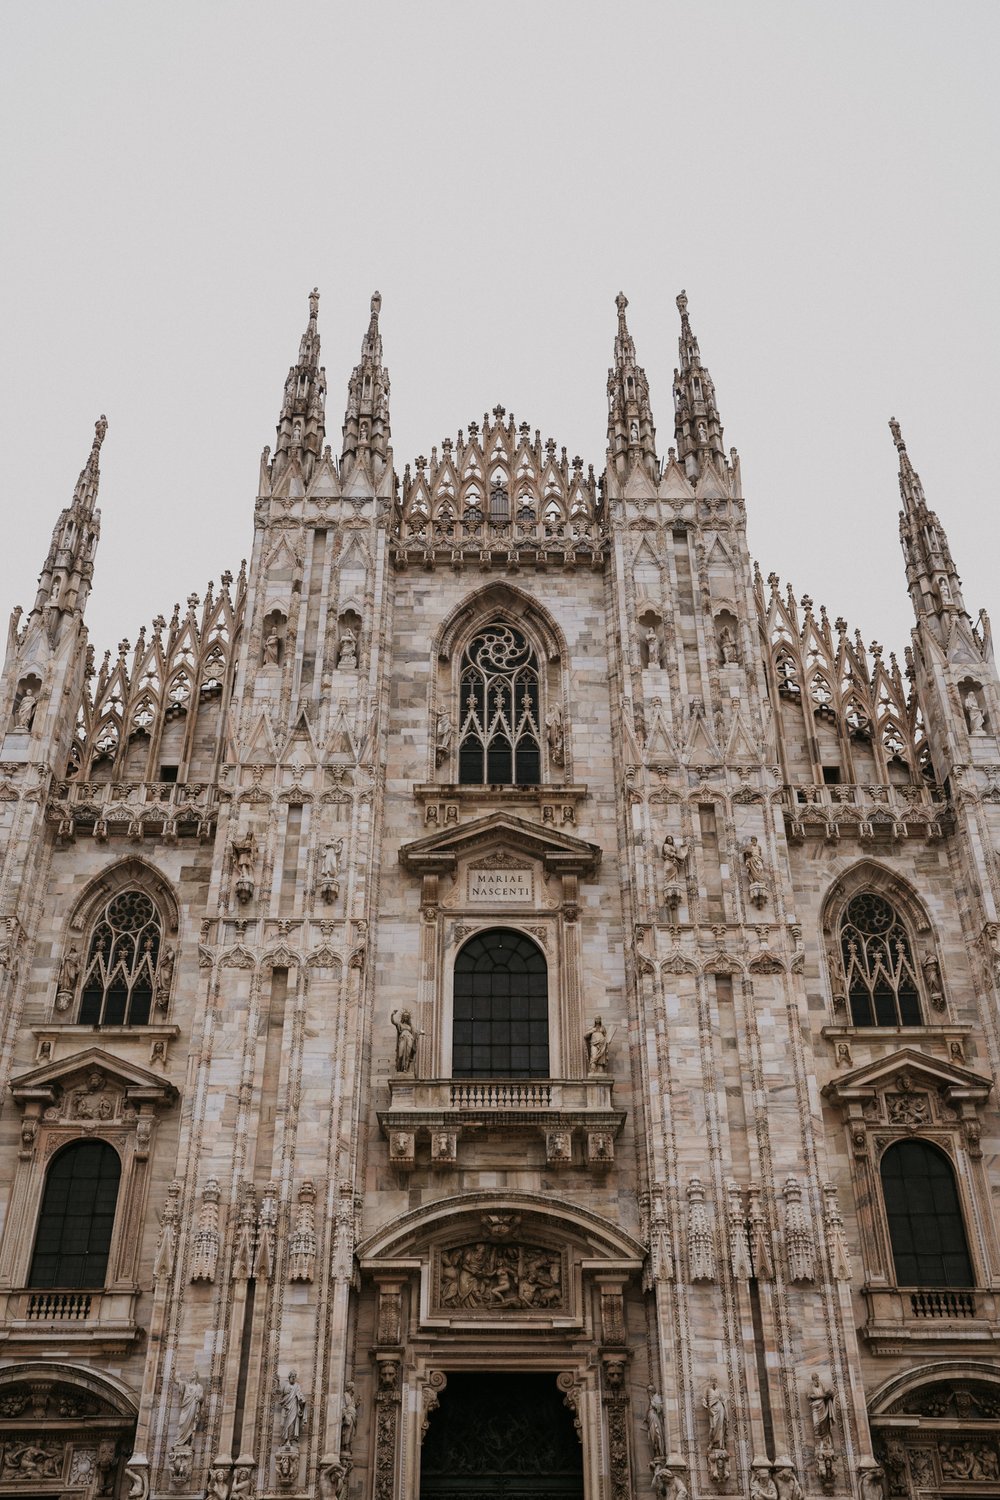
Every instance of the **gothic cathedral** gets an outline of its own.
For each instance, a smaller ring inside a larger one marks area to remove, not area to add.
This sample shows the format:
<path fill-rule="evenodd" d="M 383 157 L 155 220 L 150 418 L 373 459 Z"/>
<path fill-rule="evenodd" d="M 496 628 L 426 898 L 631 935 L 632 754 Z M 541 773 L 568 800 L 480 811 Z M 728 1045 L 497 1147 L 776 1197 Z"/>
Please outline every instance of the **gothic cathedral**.
<path fill-rule="evenodd" d="M 648 389 L 619 296 L 602 474 L 498 407 L 396 475 L 376 293 L 335 457 L 327 435 L 315 292 L 271 448 L 262 454 L 251 563 L 100 658 L 83 624 L 95 560 L 103 418 L 70 504 L 59 515 L 32 609 L 12 616 L 0 697 L 2 1172 L 0 1259 L 0 1494 L 75 1500 L 622 1500 L 1000 1497 L 1000 1240 L 991 1167 L 1000 1144 L 1000 688 L 986 615 L 969 618 L 952 555 L 895 424 L 906 578 L 917 622 L 902 664 L 751 565 L 740 473 L 681 293 L 672 447 L 658 448 Z"/>

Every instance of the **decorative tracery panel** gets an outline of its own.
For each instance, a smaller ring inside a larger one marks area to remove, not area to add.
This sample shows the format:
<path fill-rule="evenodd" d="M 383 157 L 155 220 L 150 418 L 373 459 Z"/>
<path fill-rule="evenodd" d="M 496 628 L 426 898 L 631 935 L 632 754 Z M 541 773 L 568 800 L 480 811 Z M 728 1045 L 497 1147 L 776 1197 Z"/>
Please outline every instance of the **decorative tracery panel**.
<path fill-rule="evenodd" d="M 539 671 L 535 651 L 522 633 L 508 624 L 495 624 L 479 632 L 466 648 L 463 658 L 460 683 L 460 726 L 459 781 L 464 784 L 538 784 L 541 780 Z"/>
<path fill-rule="evenodd" d="M 909 934 L 892 905 L 877 892 L 863 891 L 849 900 L 842 917 L 840 936 L 842 959 L 853 1023 L 858 1026 L 919 1026 L 922 1022 L 919 987 Z"/>
<path fill-rule="evenodd" d="M 162 937 L 161 918 L 153 902 L 144 891 L 129 889 L 113 895 L 104 907 L 92 931 L 82 987 L 79 1022 L 86 1025 L 144 1025 L 149 1022 Z"/>

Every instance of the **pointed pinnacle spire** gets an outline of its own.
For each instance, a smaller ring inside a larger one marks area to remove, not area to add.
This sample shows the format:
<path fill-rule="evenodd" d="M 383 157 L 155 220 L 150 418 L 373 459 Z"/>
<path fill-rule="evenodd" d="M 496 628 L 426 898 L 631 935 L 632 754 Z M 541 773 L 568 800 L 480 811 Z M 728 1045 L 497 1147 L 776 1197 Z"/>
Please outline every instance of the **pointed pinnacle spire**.
<path fill-rule="evenodd" d="M 368 462 L 374 479 L 379 476 L 388 462 L 390 436 L 389 395 L 390 388 L 389 373 L 382 361 L 382 341 L 378 325 L 382 299 L 378 290 L 371 297 L 369 325 L 362 344 L 360 363 L 353 369 L 348 388 L 348 399 L 343 428 L 342 473 L 345 478 L 360 460 Z"/>
<path fill-rule="evenodd" d="M 674 371 L 675 435 L 678 455 L 690 479 L 699 477 L 707 460 L 715 460 L 721 469 L 725 469 L 725 451 L 723 445 L 723 430 L 716 402 L 714 386 L 707 370 L 702 364 L 697 339 L 691 329 L 686 292 L 682 290 L 675 300 L 682 320 L 679 341 L 679 368 Z"/>
<path fill-rule="evenodd" d="M 608 374 L 608 460 L 624 476 L 636 461 L 640 461 L 654 480 L 658 477 L 659 469 L 655 446 L 655 433 L 649 399 L 649 388 L 645 372 L 636 362 L 635 346 L 626 321 L 627 297 L 620 291 L 616 298 L 618 326 L 614 347 L 614 362 Z"/>
<path fill-rule="evenodd" d="M 34 612 L 49 611 L 49 629 L 53 639 L 60 615 L 74 612 L 82 614 L 90 589 L 95 551 L 100 533 L 100 512 L 96 508 L 100 476 L 99 459 L 108 426 L 106 417 L 102 413 L 95 423 L 95 433 L 89 455 L 75 486 L 71 504 L 62 510 L 53 532 L 49 550 L 40 577 Z"/>
<path fill-rule="evenodd" d="M 315 287 L 309 296 L 309 316 L 306 329 L 301 338 L 297 363 L 290 368 L 279 418 L 271 475 L 277 479 L 294 457 L 301 463 L 307 482 L 317 458 L 321 452 L 325 435 L 325 402 L 326 386 L 325 371 L 320 365 L 320 339 L 317 327 L 319 292 Z"/>
<path fill-rule="evenodd" d="M 939 616 L 965 612 L 960 580 L 951 555 L 947 536 L 935 513 L 928 508 L 920 479 L 909 458 L 899 422 L 893 416 L 889 423 L 899 462 L 899 483 L 902 506 L 899 517 L 900 539 L 905 561 L 908 587 L 918 621 L 925 615 Z"/>

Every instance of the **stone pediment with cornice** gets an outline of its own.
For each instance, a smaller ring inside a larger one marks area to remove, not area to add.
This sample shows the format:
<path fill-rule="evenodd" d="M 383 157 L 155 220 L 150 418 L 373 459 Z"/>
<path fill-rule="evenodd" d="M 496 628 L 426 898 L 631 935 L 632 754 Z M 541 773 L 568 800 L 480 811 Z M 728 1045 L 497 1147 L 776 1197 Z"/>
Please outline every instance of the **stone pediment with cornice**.
<path fill-rule="evenodd" d="M 101 1048 L 92 1046 L 65 1058 L 45 1063 L 13 1078 L 10 1087 L 15 1099 L 22 1103 L 35 1100 L 51 1103 L 69 1093 L 75 1085 L 85 1084 L 99 1074 L 109 1087 L 131 1103 L 168 1104 L 177 1098 L 177 1090 L 168 1080 L 142 1067 L 121 1060 Z"/>
<path fill-rule="evenodd" d="M 400 848 L 399 857 L 404 867 L 416 874 L 438 874 L 454 872 L 460 859 L 486 855 L 495 850 L 506 850 L 541 862 L 548 873 L 590 876 L 595 875 L 600 865 L 602 851 L 598 845 L 505 812 L 496 812 L 404 845 Z"/>
<path fill-rule="evenodd" d="M 913 1047 L 907 1047 L 844 1074 L 827 1084 L 823 1091 L 828 1098 L 841 1105 L 854 1101 L 862 1103 L 888 1091 L 911 1092 L 915 1089 L 931 1090 L 949 1102 L 964 1100 L 984 1104 L 994 1086 L 992 1079 L 943 1059 L 932 1057 Z"/>

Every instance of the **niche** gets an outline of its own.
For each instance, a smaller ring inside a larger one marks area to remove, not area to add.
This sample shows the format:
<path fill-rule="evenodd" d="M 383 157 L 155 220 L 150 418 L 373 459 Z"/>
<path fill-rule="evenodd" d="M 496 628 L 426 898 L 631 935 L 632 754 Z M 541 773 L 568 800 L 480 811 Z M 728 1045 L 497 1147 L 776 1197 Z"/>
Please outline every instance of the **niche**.
<path fill-rule="evenodd" d="M 652 669 L 660 669 L 662 665 L 661 659 L 662 643 L 662 618 L 655 609 L 649 608 L 642 611 L 638 616 L 641 662 L 644 667 Z"/>
<path fill-rule="evenodd" d="M 718 660 L 721 665 L 738 665 L 739 659 L 737 632 L 737 620 L 733 613 L 727 609 L 719 610 L 714 621 L 715 633 L 718 651 Z"/>
<path fill-rule="evenodd" d="M 27 733 L 31 731 L 41 688 L 41 679 L 32 673 L 24 676 L 19 682 L 16 689 L 12 723 L 13 730 Z"/>
<path fill-rule="evenodd" d="M 279 608 L 274 608 L 265 616 L 262 631 L 262 644 L 261 665 L 266 666 L 277 666 L 282 663 L 284 656 L 285 637 L 287 626 L 287 617 L 284 611 Z"/>
<path fill-rule="evenodd" d="M 342 611 L 337 620 L 337 667 L 341 670 L 357 670 L 359 664 L 358 659 L 361 619 L 360 614 L 352 607 Z"/>

